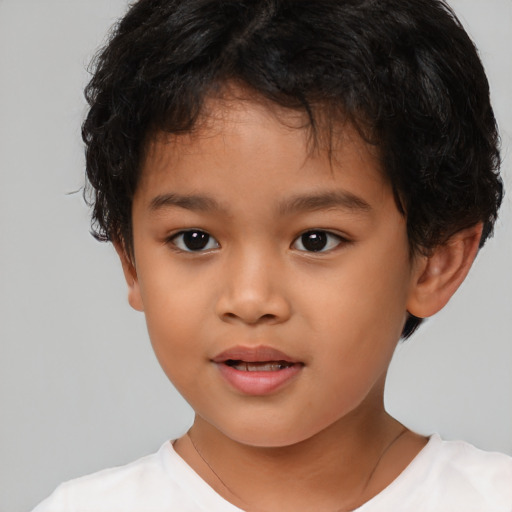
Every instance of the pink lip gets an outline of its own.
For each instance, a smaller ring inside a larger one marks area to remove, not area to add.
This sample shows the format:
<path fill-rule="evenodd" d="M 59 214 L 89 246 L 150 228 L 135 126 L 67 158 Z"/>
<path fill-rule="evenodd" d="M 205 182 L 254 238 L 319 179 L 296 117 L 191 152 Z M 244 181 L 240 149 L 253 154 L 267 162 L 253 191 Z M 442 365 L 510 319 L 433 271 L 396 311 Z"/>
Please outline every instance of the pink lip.
<path fill-rule="evenodd" d="M 216 363 L 223 363 L 228 360 L 238 360 L 248 362 L 281 361 L 285 361 L 291 363 L 300 363 L 286 354 L 278 350 L 271 347 L 261 345 L 261 346 L 252 347 L 236 346 L 222 352 L 213 358 L 212 361 Z"/>
<path fill-rule="evenodd" d="M 279 389 L 289 382 L 300 373 L 304 365 L 286 354 L 273 348 L 264 346 L 252 347 L 237 346 L 224 351 L 213 358 L 212 362 L 216 364 L 222 376 L 233 388 L 242 393 L 247 395 L 260 396 L 269 394 Z M 225 363 L 229 360 L 236 361 L 242 361 L 247 363 L 283 361 L 292 365 L 281 369 L 273 371 L 247 371 L 239 370 Z"/>

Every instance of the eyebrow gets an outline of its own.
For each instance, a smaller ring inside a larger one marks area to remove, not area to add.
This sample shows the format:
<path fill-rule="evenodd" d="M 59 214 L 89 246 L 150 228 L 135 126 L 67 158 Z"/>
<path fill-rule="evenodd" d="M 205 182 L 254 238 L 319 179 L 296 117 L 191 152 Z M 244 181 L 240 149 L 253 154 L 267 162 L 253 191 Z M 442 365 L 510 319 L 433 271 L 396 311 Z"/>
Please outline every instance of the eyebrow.
<path fill-rule="evenodd" d="M 301 195 L 289 198 L 282 202 L 279 208 L 280 213 L 284 215 L 304 211 L 312 211 L 333 208 L 339 208 L 354 212 L 371 212 L 372 208 L 369 203 L 357 196 L 347 191 L 330 191 L 322 193 Z"/>
<path fill-rule="evenodd" d="M 218 202 L 213 199 L 213 198 L 201 195 L 183 195 L 171 193 L 159 195 L 152 199 L 149 206 L 150 211 L 155 212 L 159 210 L 171 207 L 178 207 L 195 211 L 208 212 L 222 209 Z"/>
<path fill-rule="evenodd" d="M 333 208 L 339 208 L 354 212 L 370 212 L 372 209 L 368 202 L 357 196 L 347 191 L 331 191 L 322 193 L 300 195 L 289 198 L 280 203 L 278 210 L 281 215 L 285 215 L 303 211 L 312 211 Z M 166 208 L 179 207 L 187 210 L 204 212 L 221 211 L 225 209 L 214 199 L 210 197 L 202 195 L 185 195 L 170 193 L 159 195 L 152 199 L 149 206 L 150 211 L 155 212 Z"/>

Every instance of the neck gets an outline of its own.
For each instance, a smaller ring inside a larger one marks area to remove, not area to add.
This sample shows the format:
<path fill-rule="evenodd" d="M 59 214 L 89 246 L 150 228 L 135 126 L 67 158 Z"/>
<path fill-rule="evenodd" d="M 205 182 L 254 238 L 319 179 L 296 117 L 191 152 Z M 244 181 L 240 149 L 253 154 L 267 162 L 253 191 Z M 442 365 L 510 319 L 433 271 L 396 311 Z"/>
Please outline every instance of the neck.
<path fill-rule="evenodd" d="M 404 434 L 404 427 L 379 408 L 363 414 L 355 413 L 340 420 L 323 431 L 308 439 L 289 446 L 268 448 L 251 446 L 234 441 L 198 417 L 190 431 L 190 437 L 181 438 L 175 445 L 177 451 L 207 483 L 226 499 L 241 508 L 255 512 L 316 510 L 330 512 L 351 510 L 361 505 L 389 484 L 401 471 L 424 445 L 424 440 L 413 444 L 409 434 Z M 395 448 L 404 444 L 409 447 L 405 455 Z"/>

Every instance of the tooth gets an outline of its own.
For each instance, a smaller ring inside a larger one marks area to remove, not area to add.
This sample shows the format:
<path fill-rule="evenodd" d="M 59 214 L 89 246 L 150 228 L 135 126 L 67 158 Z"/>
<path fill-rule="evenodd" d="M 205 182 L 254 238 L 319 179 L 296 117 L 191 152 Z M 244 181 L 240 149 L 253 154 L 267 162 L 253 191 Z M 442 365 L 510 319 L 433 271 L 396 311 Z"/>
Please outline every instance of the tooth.
<path fill-rule="evenodd" d="M 230 365 L 234 368 L 240 371 L 246 371 L 250 372 L 259 371 L 277 371 L 286 368 L 292 365 L 285 361 L 254 362 L 249 362 L 237 361 L 236 364 Z"/>

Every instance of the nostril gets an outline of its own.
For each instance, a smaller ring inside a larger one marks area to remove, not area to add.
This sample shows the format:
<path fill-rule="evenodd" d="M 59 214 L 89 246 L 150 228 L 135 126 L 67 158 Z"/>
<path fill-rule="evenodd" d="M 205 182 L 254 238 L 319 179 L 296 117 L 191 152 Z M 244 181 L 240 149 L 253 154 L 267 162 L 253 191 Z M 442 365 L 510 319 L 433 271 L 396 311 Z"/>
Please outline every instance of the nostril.
<path fill-rule="evenodd" d="M 249 324 L 270 323 L 274 322 L 278 319 L 277 315 L 269 313 L 261 315 L 237 314 L 232 312 L 226 312 L 223 316 L 225 320 L 241 320 L 245 323 Z"/>
<path fill-rule="evenodd" d="M 277 318 L 276 315 L 272 314 L 265 314 L 261 316 L 259 320 L 262 321 L 273 321 Z"/>
<path fill-rule="evenodd" d="M 226 322 L 242 322 L 249 325 L 279 323 L 287 320 L 291 313 L 291 306 L 282 293 L 273 292 L 270 290 L 261 289 L 258 293 L 253 289 L 237 287 L 239 288 L 226 290 L 218 299 L 215 305 L 215 311 L 219 318 Z"/>

